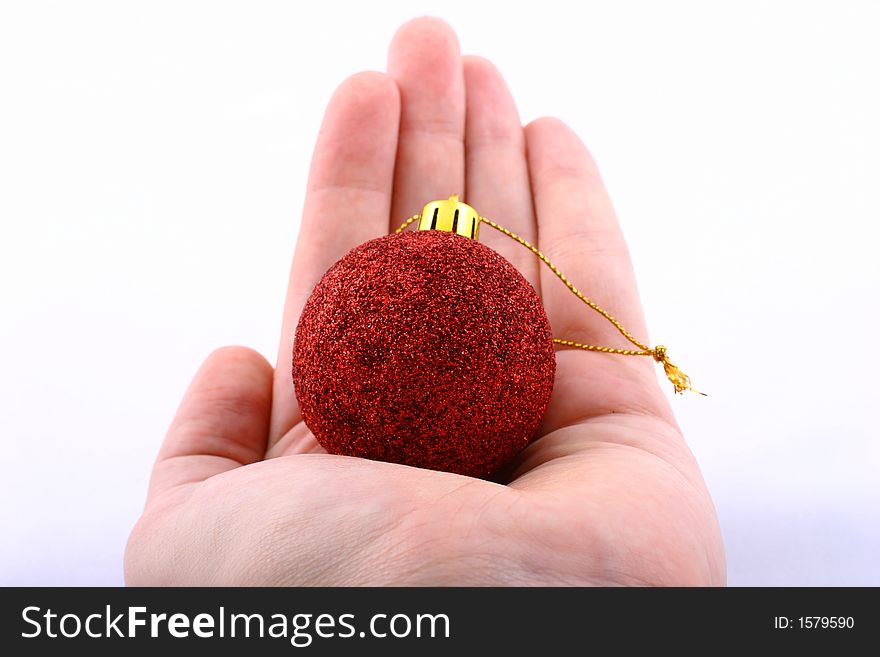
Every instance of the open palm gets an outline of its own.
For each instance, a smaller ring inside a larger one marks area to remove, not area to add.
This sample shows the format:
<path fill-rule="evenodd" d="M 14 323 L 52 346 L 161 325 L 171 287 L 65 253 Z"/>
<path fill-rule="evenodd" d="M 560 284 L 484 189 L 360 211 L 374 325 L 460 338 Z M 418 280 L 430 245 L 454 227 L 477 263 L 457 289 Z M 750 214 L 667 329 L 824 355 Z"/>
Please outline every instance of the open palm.
<path fill-rule="evenodd" d="M 131 535 L 126 553 L 126 580 L 131 584 L 439 585 L 544 584 L 722 584 L 725 580 L 723 549 L 713 506 L 697 465 L 676 424 L 650 360 L 571 350 L 558 350 L 555 389 L 538 437 L 496 482 L 324 453 L 301 419 L 290 378 L 292 339 L 302 306 L 321 275 L 352 247 L 388 232 L 425 203 L 457 193 L 479 211 L 536 244 L 576 283 L 639 337 L 646 333 L 627 250 L 594 163 L 576 135 L 556 119 L 540 119 L 523 128 L 504 81 L 488 61 L 460 56 L 455 34 L 441 21 L 419 18 L 400 29 L 390 48 L 389 73 L 360 73 L 343 82 L 330 102 L 314 154 L 301 230 L 294 257 L 276 369 L 254 351 L 233 346 L 211 354 L 188 390 L 155 465 L 146 508 Z M 483 240 L 515 264 L 541 295 L 556 336 L 594 344 L 619 344 L 621 338 L 606 322 L 588 312 L 529 252 L 490 230 Z"/>

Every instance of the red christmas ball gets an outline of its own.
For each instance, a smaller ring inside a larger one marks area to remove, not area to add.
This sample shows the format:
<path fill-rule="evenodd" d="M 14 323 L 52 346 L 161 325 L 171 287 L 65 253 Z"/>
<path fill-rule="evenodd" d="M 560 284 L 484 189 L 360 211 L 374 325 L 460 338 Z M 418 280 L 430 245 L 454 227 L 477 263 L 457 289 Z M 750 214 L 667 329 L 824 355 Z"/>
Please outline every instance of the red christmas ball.
<path fill-rule="evenodd" d="M 307 300 L 295 334 L 292 379 L 305 423 L 328 452 L 482 477 L 490 475 L 524 448 L 535 432 L 549 403 L 555 372 L 555 357 L 549 320 L 534 289 L 506 259 L 476 240 L 445 231 L 426 230 L 376 238 L 352 250 L 328 270 Z"/>

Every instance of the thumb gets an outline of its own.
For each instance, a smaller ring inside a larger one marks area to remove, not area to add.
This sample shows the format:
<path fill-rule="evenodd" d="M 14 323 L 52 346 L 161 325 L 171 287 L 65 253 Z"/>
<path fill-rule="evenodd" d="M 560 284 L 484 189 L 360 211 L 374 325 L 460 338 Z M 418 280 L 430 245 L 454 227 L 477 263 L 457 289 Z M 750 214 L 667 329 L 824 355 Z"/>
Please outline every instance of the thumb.
<path fill-rule="evenodd" d="M 250 349 L 242 347 L 225 347 L 212 353 L 199 369 L 185 394 L 158 455 L 151 478 L 148 500 L 175 489 L 202 482 L 213 476 L 264 459 L 272 399 L 273 369 L 263 356 Z"/>

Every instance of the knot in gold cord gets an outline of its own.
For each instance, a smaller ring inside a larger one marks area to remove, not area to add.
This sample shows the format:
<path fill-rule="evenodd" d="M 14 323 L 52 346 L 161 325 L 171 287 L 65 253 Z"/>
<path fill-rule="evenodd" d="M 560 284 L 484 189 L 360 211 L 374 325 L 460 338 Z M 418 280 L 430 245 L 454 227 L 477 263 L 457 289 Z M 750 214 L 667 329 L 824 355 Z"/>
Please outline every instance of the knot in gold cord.
<path fill-rule="evenodd" d="M 681 394 L 688 390 L 704 396 L 707 395 L 692 387 L 689 377 L 683 372 L 673 363 L 669 359 L 666 346 L 660 345 L 656 345 L 650 352 L 655 361 L 661 364 L 668 379 L 673 385 L 676 394 Z"/>

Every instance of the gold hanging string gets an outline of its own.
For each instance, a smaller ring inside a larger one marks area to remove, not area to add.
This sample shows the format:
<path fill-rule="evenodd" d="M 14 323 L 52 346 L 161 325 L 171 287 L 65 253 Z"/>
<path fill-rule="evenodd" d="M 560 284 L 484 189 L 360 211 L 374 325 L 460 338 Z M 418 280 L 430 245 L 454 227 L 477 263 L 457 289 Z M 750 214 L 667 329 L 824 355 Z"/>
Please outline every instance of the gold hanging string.
<path fill-rule="evenodd" d="M 395 234 L 399 234 L 403 232 L 406 228 L 416 221 L 421 217 L 421 214 L 415 214 L 409 218 L 399 227 L 395 230 Z"/>
<path fill-rule="evenodd" d="M 649 356 L 662 365 L 666 376 L 673 385 L 676 394 L 682 393 L 688 390 L 704 396 L 706 395 L 692 387 L 689 377 L 670 361 L 665 346 L 659 345 L 652 348 L 641 342 L 628 332 L 617 319 L 583 294 L 577 288 L 540 250 L 523 238 L 486 217 L 479 216 L 479 221 L 488 225 L 528 249 L 552 271 L 555 276 L 579 299 L 590 308 L 602 316 L 614 326 L 620 334 L 638 349 L 625 349 L 592 345 L 554 337 L 553 342 L 560 345 L 589 351 L 628 356 Z M 407 219 L 400 227 L 395 230 L 395 234 L 400 234 L 411 224 L 420 219 L 421 215 L 417 214 Z"/>

